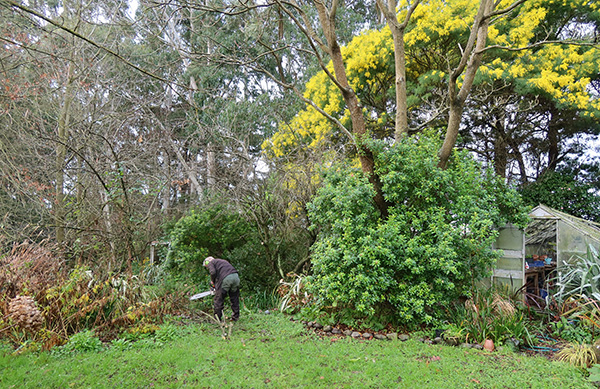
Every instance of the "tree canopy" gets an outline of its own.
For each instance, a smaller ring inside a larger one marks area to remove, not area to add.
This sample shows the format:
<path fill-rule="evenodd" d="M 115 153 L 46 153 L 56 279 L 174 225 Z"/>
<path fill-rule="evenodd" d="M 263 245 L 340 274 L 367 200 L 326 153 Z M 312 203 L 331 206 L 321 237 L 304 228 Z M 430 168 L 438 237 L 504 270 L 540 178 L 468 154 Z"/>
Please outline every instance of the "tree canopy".
<path fill-rule="evenodd" d="M 527 145 L 539 144 L 538 138 L 546 139 L 545 146 L 532 147 L 529 156 L 545 154 L 549 160 L 530 177 L 534 180 L 544 167 L 554 168 L 567 151 L 581 153 L 581 149 L 553 150 L 561 145 L 551 143 L 554 132 L 559 131 L 557 143 L 567 142 L 583 133 L 597 134 L 600 111 L 600 101 L 598 97 L 600 51 L 595 43 L 598 20 L 598 5 L 585 1 L 574 1 L 559 7 L 551 0 L 523 3 L 508 17 L 498 18 L 490 27 L 472 97 L 463 116 L 462 146 L 478 150 L 483 156 L 489 149 L 481 149 L 478 128 L 495 125 L 506 129 L 515 128 L 519 131 L 517 145 L 506 143 L 501 153 L 511 153 L 511 160 L 518 160 L 518 154 L 525 154 Z M 413 133 L 427 126 L 440 126 L 448 120 L 447 89 L 449 74 L 460 60 L 460 51 L 468 39 L 470 26 L 467 22 L 477 11 L 476 4 L 466 1 L 421 3 L 413 13 L 405 33 L 406 72 L 408 91 L 409 132 Z M 350 85 L 357 92 L 369 130 L 378 139 L 390 138 L 394 135 L 396 103 L 395 99 L 393 38 L 389 27 L 364 31 L 342 49 Z M 277 157 L 288 155 L 298 148 L 318 149 L 351 142 L 349 134 L 339 131 L 338 126 L 311 105 L 297 114 L 291 122 L 280 125 L 278 132 L 262 145 L 270 154 Z M 319 72 L 307 83 L 304 96 L 347 127 L 351 127 L 350 114 L 339 90 L 325 72 Z M 496 170 L 505 177 L 508 162 Z M 491 119 L 489 115 L 497 109 L 502 116 Z M 561 119 L 567 112 L 574 120 Z M 494 155 L 488 154 L 488 162 L 494 163 Z M 333 65 L 329 62 L 328 70 L 333 72 Z"/>
<path fill-rule="evenodd" d="M 61 254 L 73 262 L 88 261 L 111 270 L 131 269 L 144 262 L 152 242 L 173 238 L 186 243 L 189 234 L 210 230 L 210 219 L 222 209 L 228 222 L 246 237 L 235 247 L 218 248 L 241 260 L 245 255 L 254 275 L 267 268 L 272 272 L 270 282 L 290 271 L 298 271 L 312 259 L 325 281 L 322 264 L 331 253 L 324 245 L 339 225 L 325 212 L 343 203 L 355 196 L 365 212 L 356 216 L 368 233 L 388 228 L 408 234 L 414 226 L 400 216 L 405 213 L 430 224 L 453 221 L 427 201 L 420 204 L 438 220 L 421 219 L 410 200 L 419 196 L 402 185 L 417 186 L 409 166 L 420 166 L 446 193 L 460 189 L 489 201 L 488 192 L 471 193 L 458 181 L 460 166 L 479 169 L 468 153 L 531 199 L 542 198 L 544 181 L 565 187 L 587 175 L 581 202 L 562 196 L 563 203 L 589 205 L 585 217 L 597 219 L 594 164 L 576 166 L 600 131 L 599 3 L 582 0 L 451 1 L 269 0 L 262 1 L 180 0 L 127 2 L 37 1 L 0 0 L 0 191 L 0 221 L 3 242 L 50 238 L 60 243 Z M 470 169 L 464 181 L 492 186 L 488 170 L 476 179 Z M 204 239 L 192 239 L 194 253 L 217 249 Z M 181 270 L 198 259 L 183 252 Z M 182 216 L 181 231 L 172 227 Z M 341 232 L 336 245 L 346 244 Z M 371 248 L 347 243 L 356 250 Z M 361 226 L 348 225 L 349 234 Z M 341 163 L 337 173 L 327 170 Z M 202 210 L 201 219 L 190 210 Z"/>

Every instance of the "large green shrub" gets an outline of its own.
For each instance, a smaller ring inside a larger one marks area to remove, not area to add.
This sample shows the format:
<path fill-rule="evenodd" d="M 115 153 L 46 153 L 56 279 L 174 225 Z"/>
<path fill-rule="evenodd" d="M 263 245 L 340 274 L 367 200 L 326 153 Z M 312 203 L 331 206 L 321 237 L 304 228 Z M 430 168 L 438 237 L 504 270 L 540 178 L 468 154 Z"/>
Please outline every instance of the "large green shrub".
<path fill-rule="evenodd" d="M 213 203 L 201 209 L 192 210 L 178 221 L 171 230 L 169 234 L 171 245 L 168 265 L 175 274 L 190 276 L 192 280 L 198 280 L 206 278 L 207 272 L 202 266 L 203 259 L 209 256 L 220 257 L 231 260 L 228 254 L 234 249 L 247 243 L 250 228 L 248 224 L 239 214 L 223 205 Z"/>
<path fill-rule="evenodd" d="M 521 194 L 526 204 L 533 206 L 543 204 L 551 207 L 582 218 L 596 222 L 600 222 L 600 196 L 598 196 L 598 181 L 591 178 L 580 177 L 577 173 L 572 171 L 567 168 L 554 172 L 548 172 L 543 175 L 535 182 L 533 182 L 521 189 Z"/>
<path fill-rule="evenodd" d="M 202 207 L 191 211 L 177 222 L 171 229 L 169 235 L 171 246 L 166 265 L 176 279 L 190 281 L 208 287 L 208 273 L 202 266 L 203 261 L 208 255 L 226 259 L 238 270 L 242 283 L 242 287 L 246 290 L 270 290 L 275 286 L 281 275 L 276 272 L 273 261 L 273 253 L 285 252 L 281 246 L 277 252 L 268 251 L 275 237 L 270 240 L 261 235 L 256 223 L 248 221 L 244 214 L 232 207 L 216 202 L 209 202 Z"/>
<path fill-rule="evenodd" d="M 313 248 L 313 275 L 307 282 L 308 287 L 323 307 L 353 320 L 389 315 L 404 323 L 424 323 L 433 321 L 437 307 L 444 306 L 466 292 L 474 281 L 487 274 L 498 255 L 491 247 L 497 235 L 495 227 L 510 222 L 523 225 L 527 214 L 517 193 L 507 187 L 489 171 L 485 170 L 466 152 L 456 152 L 446 170 L 437 167 L 439 144 L 432 136 L 408 138 L 391 147 L 377 146 L 376 170 L 382 180 L 384 196 L 390 204 L 388 219 L 382 219 L 372 201 L 374 191 L 360 170 L 336 165 L 325 173 L 323 186 L 309 205 L 309 216 L 320 234 Z"/>

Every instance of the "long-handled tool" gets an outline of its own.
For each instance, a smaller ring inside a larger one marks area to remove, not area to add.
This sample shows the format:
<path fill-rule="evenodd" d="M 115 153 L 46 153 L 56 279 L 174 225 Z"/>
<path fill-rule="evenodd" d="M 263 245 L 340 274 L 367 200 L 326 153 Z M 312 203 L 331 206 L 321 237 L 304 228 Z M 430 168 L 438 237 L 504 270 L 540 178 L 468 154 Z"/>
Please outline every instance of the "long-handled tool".
<path fill-rule="evenodd" d="M 194 295 L 189 298 L 191 300 L 195 300 L 203 298 L 210 295 L 214 295 L 215 291 L 214 288 L 212 288 L 208 291 L 207 291 L 200 293 Z"/>

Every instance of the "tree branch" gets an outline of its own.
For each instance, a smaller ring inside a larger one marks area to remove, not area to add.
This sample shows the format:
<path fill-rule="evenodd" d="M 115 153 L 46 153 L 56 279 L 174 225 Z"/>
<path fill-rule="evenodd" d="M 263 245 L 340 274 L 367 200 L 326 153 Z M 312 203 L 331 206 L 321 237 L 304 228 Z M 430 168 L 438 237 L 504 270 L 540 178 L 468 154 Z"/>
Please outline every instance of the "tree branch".
<path fill-rule="evenodd" d="M 479 54 L 492 49 L 499 49 L 512 52 L 528 50 L 546 45 L 553 44 L 560 44 L 578 46 L 584 46 L 600 48 L 600 43 L 579 42 L 573 41 L 552 40 L 550 41 L 545 41 L 537 42 L 533 44 L 521 47 L 516 48 L 499 45 L 494 45 L 488 46 L 475 52 L 477 54 Z"/>
<path fill-rule="evenodd" d="M 108 48 L 97 43 L 91 39 L 55 21 L 36 11 L 11 0 L 0 0 L 0 3 L 5 3 L 10 6 L 41 19 L 62 30 L 84 41 L 97 48 L 107 52 L 127 65 L 144 74 L 154 79 L 170 85 L 175 85 L 187 90 L 188 86 L 178 84 L 168 80 L 142 68 L 134 64 L 116 52 Z"/>

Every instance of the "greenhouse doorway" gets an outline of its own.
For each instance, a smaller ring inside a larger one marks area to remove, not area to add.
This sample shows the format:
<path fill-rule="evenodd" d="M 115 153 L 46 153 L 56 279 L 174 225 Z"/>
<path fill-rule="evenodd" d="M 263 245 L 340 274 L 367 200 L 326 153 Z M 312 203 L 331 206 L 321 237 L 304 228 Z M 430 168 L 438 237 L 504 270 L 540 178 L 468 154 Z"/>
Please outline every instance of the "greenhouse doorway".
<path fill-rule="evenodd" d="M 600 226 L 596 223 L 590 222 L 540 204 L 529 213 L 531 220 L 524 231 L 510 225 L 501 228 L 494 248 L 503 250 L 503 255 L 498 261 L 492 275 L 493 284 L 509 285 L 513 291 L 522 290 L 526 302 L 532 305 L 543 306 L 548 293 L 557 274 L 566 263 L 571 263 L 579 256 L 585 256 L 589 245 L 600 248 Z"/>

